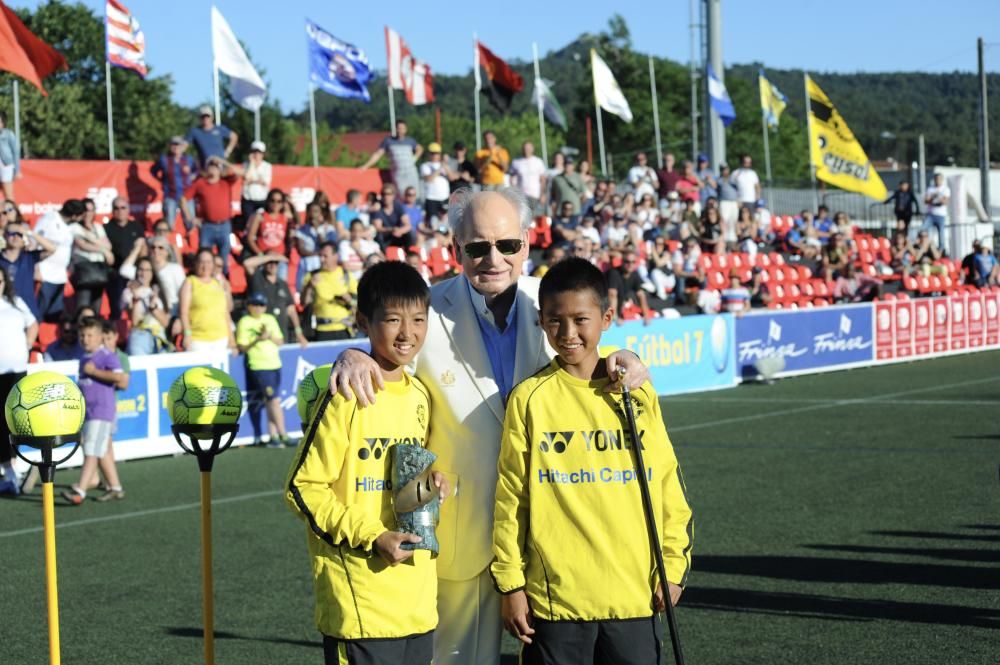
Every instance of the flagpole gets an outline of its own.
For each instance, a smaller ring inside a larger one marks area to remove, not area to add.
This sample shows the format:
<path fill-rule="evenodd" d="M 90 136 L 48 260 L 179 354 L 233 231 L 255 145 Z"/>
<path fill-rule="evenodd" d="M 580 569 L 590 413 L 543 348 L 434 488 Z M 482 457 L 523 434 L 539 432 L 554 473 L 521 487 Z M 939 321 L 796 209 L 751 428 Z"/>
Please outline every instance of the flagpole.
<path fill-rule="evenodd" d="M 661 141 L 659 118 L 657 92 L 655 78 L 654 62 L 652 55 L 648 55 L 648 60 L 653 114 L 655 143 L 656 147 L 658 168 L 663 169 L 663 157 Z"/>
<path fill-rule="evenodd" d="M 310 83 L 309 90 L 309 107 L 310 115 L 311 137 L 313 160 L 313 168 L 319 167 L 318 150 L 317 129 L 314 98 L 315 88 Z"/>
<path fill-rule="evenodd" d="M 475 128 L 476 138 L 476 145 L 477 153 L 482 147 L 481 123 L 480 112 L 480 100 L 481 82 L 479 70 L 480 63 L 477 32 L 473 34 L 474 43 L 474 78 L 475 82 L 474 93 Z"/>
<path fill-rule="evenodd" d="M 773 198 L 771 194 L 772 178 L 770 153 L 769 144 L 769 135 L 766 112 L 762 105 L 761 113 L 763 137 L 763 141 L 765 156 L 765 167 L 767 190 L 767 202 L 773 207 Z"/>
<path fill-rule="evenodd" d="M 599 150 L 602 172 L 602 177 L 606 177 L 608 172 L 605 150 L 603 131 L 603 126 L 601 110 L 599 103 L 597 103 L 595 98 L 596 120 L 598 131 Z"/>
<path fill-rule="evenodd" d="M 213 74 L 214 96 L 215 120 L 216 125 L 221 124 L 220 101 L 219 76 L 219 70 L 213 58 Z"/>
<path fill-rule="evenodd" d="M 389 111 L 390 115 L 390 134 L 395 136 L 395 127 L 396 123 L 395 116 L 394 95 L 391 83 L 389 83 L 388 88 Z"/>
<path fill-rule="evenodd" d="M 261 125 L 260 108 L 254 109 L 254 127 L 255 141 L 260 141 L 261 129 Z"/>
<path fill-rule="evenodd" d="M 107 125 L 109 148 L 109 159 L 115 162 L 114 137 L 111 80 L 111 69 L 110 62 L 106 60 L 106 87 L 107 109 Z"/>
<path fill-rule="evenodd" d="M 14 123 L 14 129 L 17 147 L 18 151 L 18 155 L 22 155 L 20 124 L 19 82 L 15 77 L 14 78 L 13 82 L 13 95 Z"/>
<path fill-rule="evenodd" d="M 542 157 L 543 162 L 548 166 L 547 148 L 547 144 L 544 117 L 544 103 L 539 86 L 540 79 L 541 81 L 537 42 L 533 42 L 532 46 L 533 50 L 535 81 L 536 104 L 538 116 Z"/>
<path fill-rule="evenodd" d="M 813 211 L 818 210 L 819 203 L 816 179 L 816 172 L 813 154 L 814 147 L 812 137 L 812 128 L 810 99 L 808 91 L 808 74 L 803 71 L 803 79 L 805 99 L 805 111 L 807 123 L 807 140 L 809 148 L 809 161 L 811 184 L 813 199 Z"/>

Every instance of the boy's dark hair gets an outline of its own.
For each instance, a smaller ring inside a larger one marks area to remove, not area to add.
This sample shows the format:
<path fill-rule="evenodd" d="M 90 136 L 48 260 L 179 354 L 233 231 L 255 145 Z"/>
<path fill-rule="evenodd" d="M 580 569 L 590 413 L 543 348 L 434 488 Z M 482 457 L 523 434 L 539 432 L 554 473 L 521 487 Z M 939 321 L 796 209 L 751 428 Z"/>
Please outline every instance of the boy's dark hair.
<path fill-rule="evenodd" d="M 84 317 L 80 322 L 78 326 L 80 332 L 87 329 L 97 329 L 103 333 L 104 327 L 104 320 L 99 317 Z"/>
<path fill-rule="evenodd" d="M 110 333 L 118 334 L 118 329 L 114 323 L 108 320 L 101 320 L 102 334 L 112 334 Z"/>
<path fill-rule="evenodd" d="M 588 261 L 581 258 L 571 257 L 553 265 L 546 273 L 542 279 L 539 289 L 539 307 L 542 308 L 546 299 L 565 292 L 590 290 L 597 297 L 602 313 L 610 307 L 607 283 L 604 274 L 595 266 Z"/>
<path fill-rule="evenodd" d="M 386 261 L 374 265 L 365 271 L 358 284 L 358 311 L 369 320 L 373 318 L 376 310 L 390 305 L 404 303 L 418 303 L 426 309 L 429 305 L 430 295 L 429 290 L 421 275 L 407 263 L 396 261 Z"/>

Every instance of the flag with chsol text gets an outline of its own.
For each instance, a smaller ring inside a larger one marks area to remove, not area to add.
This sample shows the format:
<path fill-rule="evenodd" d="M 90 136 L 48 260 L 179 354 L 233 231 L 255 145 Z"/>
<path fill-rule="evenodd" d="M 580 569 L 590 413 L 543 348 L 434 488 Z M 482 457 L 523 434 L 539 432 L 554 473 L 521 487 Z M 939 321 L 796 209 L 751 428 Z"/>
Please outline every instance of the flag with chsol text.
<path fill-rule="evenodd" d="M 882 180 L 872 165 L 865 152 L 831 101 L 807 74 L 805 78 L 809 104 L 809 136 L 811 161 L 815 168 L 817 178 L 845 190 L 859 193 L 881 201 L 887 197 L 887 190 Z"/>

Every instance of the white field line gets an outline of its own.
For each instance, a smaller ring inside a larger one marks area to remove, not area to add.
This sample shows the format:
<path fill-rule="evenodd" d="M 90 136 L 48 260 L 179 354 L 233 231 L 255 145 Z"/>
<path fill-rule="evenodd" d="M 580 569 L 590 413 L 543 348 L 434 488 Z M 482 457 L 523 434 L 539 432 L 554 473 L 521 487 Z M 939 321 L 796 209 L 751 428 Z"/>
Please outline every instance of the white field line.
<path fill-rule="evenodd" d="M 887 402 L 894 398 L 923 393 L 939 391 L 992 382 L 1000 381 L 1000 376 L 949 384 L 943 384 L 879 395 L 854 399 L 845 399 L 837 400 L 795 408 L 778 410 L 769 412 L 706 422 L 683 426 L 667 428 L 670 433 L 695 430 L 722 425 L 760 420 L 772 417 L 840 407 L 850 405 L 861 405 L 873 402 Z"/>
<path fill-rule="evenodd" d="M 88 518 L 55 524 L 57 529 L 65 529 L 102 523 L 127 519 L 200 508 L 201 503 L 197 502 L 136 511 L 100 517 Z M 241 502 L 263 497 L 276 496 L 283 493 L 279 490 L 271 490 L 212 500 L 212 506 Z M 33 527 L 0 533 L 1 538 L 38 533 L 43 531 L 43 527 Z"/>
<path fill-rule="evenodd" d="M 736 404 L 740 403 L 757 404 L 807 404 L 811 403 L 824 404 L 844 399 L 839 397 L 817 398 L 763 398 L 715 397 L 707 396 L 699 398 L 687 396 L 683 397 L 673 396 L 665 398 L 668 404 L 672 402 L 697 403 L 729 403 Z M 879 399 L 877 405 L 940 405 L 961 406 L 965 405 L 976 406 L 1000 406 L 1000 400 L 933 400 Z M 852 402 L 852 404 L 864 404 L 864 402 Z"/>

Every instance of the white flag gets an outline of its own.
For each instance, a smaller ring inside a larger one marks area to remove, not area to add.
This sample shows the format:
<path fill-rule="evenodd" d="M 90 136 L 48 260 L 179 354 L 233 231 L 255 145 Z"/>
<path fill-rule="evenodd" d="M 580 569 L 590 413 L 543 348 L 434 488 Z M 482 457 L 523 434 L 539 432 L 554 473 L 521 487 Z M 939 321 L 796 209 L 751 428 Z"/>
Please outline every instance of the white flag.
<path fill-rule="evenodd" d="M 607 112 L 617 115 L 626 122 L 631 122 L 633 118 L 629 105 L 612 73 L 604 61 L 597 55 L 596 50 L 591 49 L 591 59 L 595 99 L 598 105 Z"/>
<path fill-rule="evenodd" d="M 255 111 L 263 105 L 267 91 L 266 86 L 254 67 L 226 21 L 217 8 L 213 6 L 211 12 L 213 54 L 215 66 L 229 77 L 229 91 L 234 100 L 245 109 Z"/>
<path fill-rule="evenodd" d="M 425 62 L 415 59 L 406 43 L 397 32 L 385 25 L 389 88 L 404 90 L 407 101 L 413 105 L 421 105 L 434 101 L 433 86 L 433 77 L 430 68 Z"/>

